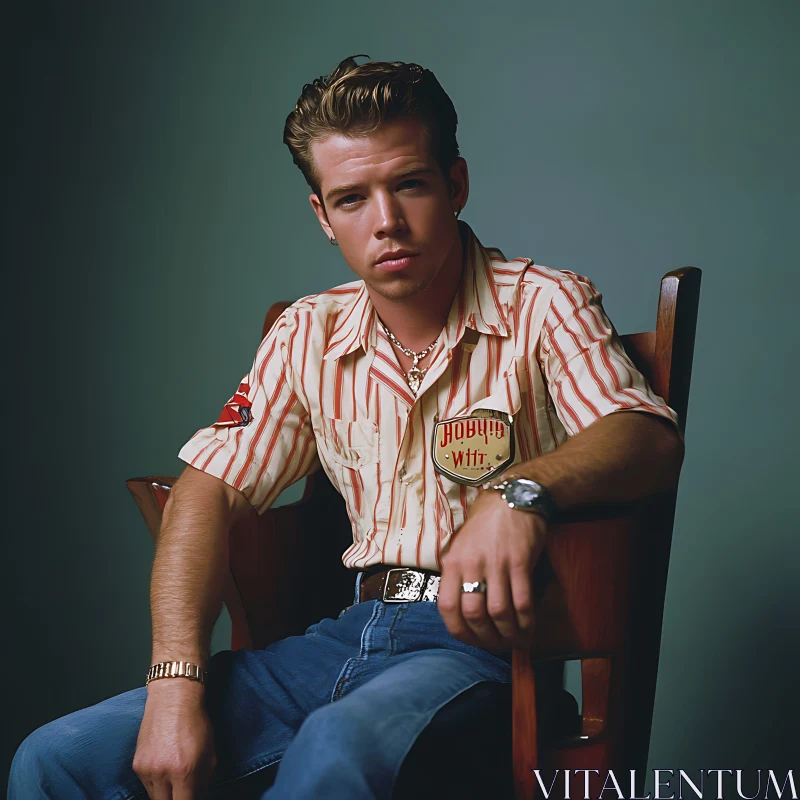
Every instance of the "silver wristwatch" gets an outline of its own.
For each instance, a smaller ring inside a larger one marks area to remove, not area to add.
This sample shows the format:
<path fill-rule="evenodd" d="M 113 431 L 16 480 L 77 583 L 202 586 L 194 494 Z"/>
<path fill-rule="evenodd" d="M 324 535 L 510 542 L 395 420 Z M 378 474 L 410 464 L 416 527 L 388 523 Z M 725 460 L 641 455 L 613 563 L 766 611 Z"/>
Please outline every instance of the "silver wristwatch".
<path fill-rule="evenodd" d="M 508 503 L 510 508 L 541 514 L 548 521 L 553 521 L 557 513 L 558 509 L 549 491 L 541 484 L 533 480 L 509 475 L 499 483 L 489 484 L 486 488 L 499 491 L 504 501 Z"/>

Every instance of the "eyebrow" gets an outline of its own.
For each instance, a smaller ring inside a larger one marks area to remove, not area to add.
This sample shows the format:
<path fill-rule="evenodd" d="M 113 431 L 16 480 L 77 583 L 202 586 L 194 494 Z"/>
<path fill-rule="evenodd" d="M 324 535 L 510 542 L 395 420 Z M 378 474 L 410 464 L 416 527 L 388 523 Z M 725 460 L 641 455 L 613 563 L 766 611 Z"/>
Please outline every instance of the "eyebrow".
<path fill-rule="evenodd" d="M 363 184 L 356 183 L 354 184 L 344 184 L 331 188 L 325 195 L 325 200 L 329 201 L 336 196 L 363 188 Z M 393 177 L 392 181 L 398 181 L 402 179 L 417 175 L 426 174 L 432 174 L 436 171 L 431 167 L 418 167 L 403 172 Z"/>

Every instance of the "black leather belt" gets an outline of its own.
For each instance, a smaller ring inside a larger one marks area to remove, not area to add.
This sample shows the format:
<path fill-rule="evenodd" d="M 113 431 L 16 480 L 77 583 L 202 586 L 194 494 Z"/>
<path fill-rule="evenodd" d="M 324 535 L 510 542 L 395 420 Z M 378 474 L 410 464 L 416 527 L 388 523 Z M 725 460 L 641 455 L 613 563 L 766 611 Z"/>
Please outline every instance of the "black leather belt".
<path fill-rule="evenodd" d="M 420 601 L 437 602 L 440 573 L 432 570 L 400 567 L 383 567 L 367 576 L 362 578 L 359 591 L 359 602 L 371 600 L 380 600 L 384 602 L 415 602 Z"/>

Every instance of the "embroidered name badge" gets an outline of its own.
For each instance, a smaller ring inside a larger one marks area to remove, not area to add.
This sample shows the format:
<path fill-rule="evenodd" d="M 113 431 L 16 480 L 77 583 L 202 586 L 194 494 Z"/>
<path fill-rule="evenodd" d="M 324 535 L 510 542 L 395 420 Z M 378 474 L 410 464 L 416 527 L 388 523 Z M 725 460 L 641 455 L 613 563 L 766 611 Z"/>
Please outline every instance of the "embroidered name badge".
<path fill-rule="evenodd" d="M 478 485 L 496 476 L 513 463 L 515 452 L 514 421 L 512 416 L 506 412 L 479 408 L 470 415 L 436 422 L 433 433 L 432 459 L 436 470 L 455 482 L 468 485 Z"/>

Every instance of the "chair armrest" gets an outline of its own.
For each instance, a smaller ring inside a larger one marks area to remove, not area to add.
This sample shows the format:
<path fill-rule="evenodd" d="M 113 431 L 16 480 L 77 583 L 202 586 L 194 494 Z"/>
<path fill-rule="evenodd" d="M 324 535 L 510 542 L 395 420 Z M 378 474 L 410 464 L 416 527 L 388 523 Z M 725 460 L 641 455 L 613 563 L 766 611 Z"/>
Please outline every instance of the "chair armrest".
<path fill-rule="evenodd" d="M 150 476 L 146 477 L 133 478 L 126 480 L 126 484 L 146 523 L 154 542 L 158 539 L 163 511 L 169 496 L 169 491 L 177 481 L 177 476 Z"/>

